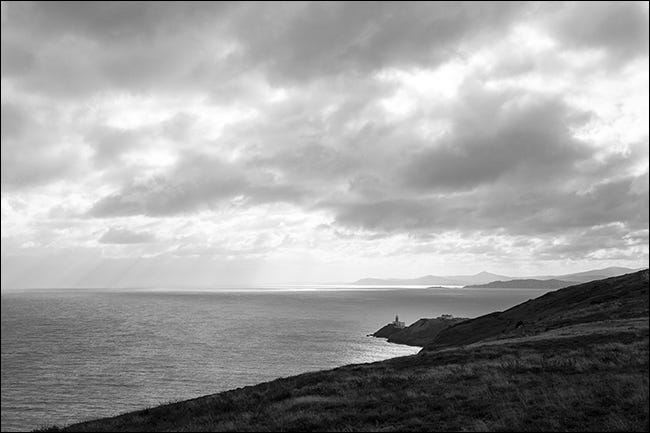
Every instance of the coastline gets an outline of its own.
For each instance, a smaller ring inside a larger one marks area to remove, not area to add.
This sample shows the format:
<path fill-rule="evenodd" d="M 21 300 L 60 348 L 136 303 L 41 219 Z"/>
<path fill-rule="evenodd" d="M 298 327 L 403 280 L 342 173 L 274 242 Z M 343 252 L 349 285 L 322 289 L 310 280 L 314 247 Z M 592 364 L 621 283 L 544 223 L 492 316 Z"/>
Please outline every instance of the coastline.
<path fill-rule="evenodd" d="M 413 430 L 442 431 L 471 429 L 486 430 L 509 428 L 523 431 L 564 429 L 581 431 L 616 430 L 642 431 L 647 425 L 647 399 L 648 361 L 648 319 L 620 323 L 615 327 L 602 326 L 588 335 L 541 335 L 534 339 L 514 339 L 429 352 L 372 363 L 348 365 L 329 370 L 308 373 L 124 414 L 118 416 L 74 424 L 63 428 L 52 427 L 36 431 L 151 431 L 204 430 L 219 431 L 238 430 L 253 431 L 266 430 L 327 431 L 336 430 L 369 431 L 382 424 L 388 431 Z M 603 359 L 621 359 L 620 363 L 602 362 Z M 607 407 L 607 411 L 594 412 L 595 407 Z M 593 350 L 598 350 L 600 358 L 593 358 Z M 556 396 L 555 401 L 548 401 L 549 394 Z"/>
<path fill-rule="evenodd" d="M 37 431 L 164 431 L 189 430 L 200 431 L 259 430 L 327 431 L 414 430 L 437 431 L 461 430 L 574 431 L 648 431 L 648 274 L 647 270 L 637 273 L 596 281 L 558 290 L 508 309 L 458 323 L 441 331 L 433 343 L 425 346 L 418 354 L 365 364 L 355 364 L 303 374 L 111 417 L 74 424 L 63 428 L 53 427 Z M 519 324 L 512 320 L 518 314 L 540 308 L 545 320 Z M 480 336 L 473 329 L 490 324 Z"/>

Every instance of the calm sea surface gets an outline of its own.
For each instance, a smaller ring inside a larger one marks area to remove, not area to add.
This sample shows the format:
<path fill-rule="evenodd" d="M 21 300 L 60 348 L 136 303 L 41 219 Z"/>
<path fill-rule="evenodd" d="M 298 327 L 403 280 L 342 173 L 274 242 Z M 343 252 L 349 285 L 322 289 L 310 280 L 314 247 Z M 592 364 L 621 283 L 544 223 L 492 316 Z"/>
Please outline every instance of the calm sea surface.
<path fill-rule="evenodd" d="M 505 308 L 542 294 L 545 290 L 493 289 L 364 289 L 360 290 L 309 290 L 200 292 L 68 290 L 2 292 L 1 304 L 1 431 L 20 431 L 55 424 L 60 425 L 119 413 L 171 401 L 186 399 L 304 372 L 416 353 L 419 349 L 393 344 L 366 336 L 393 319 L 396 313 L 409 324 L 422 317 L 434 317 L 447 313 L 457 316 L 472 317 Z"/>

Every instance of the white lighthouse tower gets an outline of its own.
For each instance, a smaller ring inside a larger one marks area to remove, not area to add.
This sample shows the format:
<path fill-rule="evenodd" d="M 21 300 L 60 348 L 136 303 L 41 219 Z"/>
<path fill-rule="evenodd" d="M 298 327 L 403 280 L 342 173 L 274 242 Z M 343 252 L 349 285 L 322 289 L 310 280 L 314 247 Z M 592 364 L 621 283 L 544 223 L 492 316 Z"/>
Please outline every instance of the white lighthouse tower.
<path fill-rule="evenodd" d="M 399 321 L 399 318 L 396 314 L 394 322 L 392 323 L 394 327 L 399 328 L 405 328 L 405 322 L 401 321 Z"/>

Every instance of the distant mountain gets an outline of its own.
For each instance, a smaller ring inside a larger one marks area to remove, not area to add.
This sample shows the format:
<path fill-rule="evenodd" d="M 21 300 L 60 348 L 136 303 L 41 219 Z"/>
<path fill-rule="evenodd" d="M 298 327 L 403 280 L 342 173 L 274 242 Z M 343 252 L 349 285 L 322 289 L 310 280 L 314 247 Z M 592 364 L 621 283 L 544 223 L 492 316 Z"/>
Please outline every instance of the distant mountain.
<path fill-rule="evenodd" d="M 464 283 L 464 285 L 473 284 L 483 284 L 488 283 L 492 281 L 499 280 L 509 280 L 513 278 L 484 271 L 474 275 L 462 275 L 446 277 Z"/>
<path fill-rule="evenodd" d="M 483 272 L 473 275 L 438 276 L 428 275 L 417 278 L 409 279 L 388 279 L 366 278 L 354 282 L 355 285 L 455 285 L 462 286 L 470 284 L 481 284 L 496 280 L 502 279 L 509 280 L 511 277 L 489 273 L 490 272 Z"/>
<path fill-rule="evenodd" d="M 607 267 L 609 268 L 599 269 L 576 273 L 561 275 L 549 275 L 525 277 L 513 277 L 495 274 L 485 271 L 472 275 L 463 275 L 441 276 L 428 275 L 417 278 L 409 279 L 399 279 L 393 278 L 389 279 L 367 278 L 361 279 L 353 283 L 355 285 L 393 286 L 408 285 L 426 285 L 430 286 L 443 285 L 456 285 L 460 286 L 475 285 L 481 285 L 497 281 L 506 281 L 530 279 L 541 280 L 560 280 L 565 282 L 580 283 L 622 275 L 641 270 L 622 267 Z"/>
<path fill-rule="evenodd" d="M 500 281 L 494 281 L 485 284 L 467 285 L 466 288 L 528 288 L 551 289 L 557 289 L 573 285 L 577 282 L 573 281 L 566 281 L 554 279 L 545 280 L 533 279 L 513 279 L 515 280 Z"/>

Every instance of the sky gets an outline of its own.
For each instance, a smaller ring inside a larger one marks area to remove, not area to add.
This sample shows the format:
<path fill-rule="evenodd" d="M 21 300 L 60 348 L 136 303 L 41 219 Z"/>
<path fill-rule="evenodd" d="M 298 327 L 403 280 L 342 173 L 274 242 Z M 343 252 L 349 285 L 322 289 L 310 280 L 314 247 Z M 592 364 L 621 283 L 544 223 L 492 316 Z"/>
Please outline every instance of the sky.
<path fill-rule="evenodd" d="M 325 3 L 2 2 L 1 59 L 2 146 L 1 175 L 2 288 L 39 287 L 194 287 L 352 281 L 365 277 L 409 277 L 476 273 L 485 270 L 511 276 L 568 273 L 609 266 L 648 267 L 648 95 L 648 2 L 546 3 L 345 2 Z"/>

